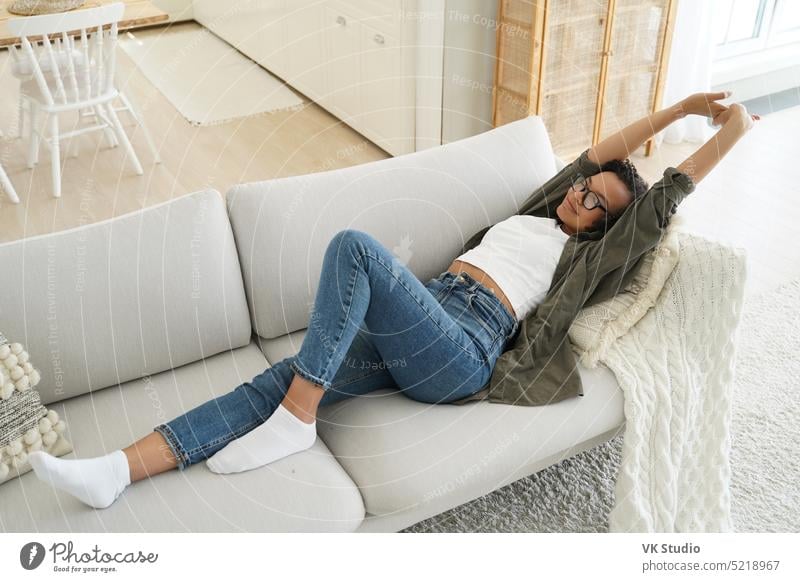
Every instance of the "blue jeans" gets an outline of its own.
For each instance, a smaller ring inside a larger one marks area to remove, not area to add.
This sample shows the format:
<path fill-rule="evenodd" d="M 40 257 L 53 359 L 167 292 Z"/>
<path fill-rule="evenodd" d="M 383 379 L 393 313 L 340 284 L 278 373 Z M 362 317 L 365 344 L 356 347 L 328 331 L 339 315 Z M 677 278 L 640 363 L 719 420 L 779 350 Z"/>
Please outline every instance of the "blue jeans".
<path fill-rule="evenodd" d="M 370 234 L 355 230 L 343 230 L 336 234 L 325 251 L 319 286 L 306 334 L 299 352 L 276 363 L 249 381 L 154 429 L 164 436 L 178 462 L 179 470 L 210 457 L 229 443 L 266 421 L 286 395 L 295 373 L 325 389 L 319 407 L 383 388 L 395 388 L 414 400 L 427 403 L 445 403 L 474 394 L 489 382 L 494 364 L 519 329 L 519 323 L 495 295 L 464 272 L 458 275 L 446 271 L 425 285 Z"/>

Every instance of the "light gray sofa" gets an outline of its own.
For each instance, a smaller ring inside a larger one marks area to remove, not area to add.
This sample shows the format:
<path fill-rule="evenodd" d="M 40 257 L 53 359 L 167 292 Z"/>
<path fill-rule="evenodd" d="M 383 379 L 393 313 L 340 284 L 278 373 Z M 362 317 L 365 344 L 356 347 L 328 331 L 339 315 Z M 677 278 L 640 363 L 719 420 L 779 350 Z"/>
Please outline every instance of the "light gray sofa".
<path fill-rule="evenodd" d="M 39 387 L 43 402 L 65 419 L 74 451 L 65 458 L 97 456 L 126 446 L 169 419 L 252 378 L 269 365 L 299 350 L 317 286 L 325 246 L 335 233 L 347 227 L 366 231 L 378 238 L 424 282 L 444 271 L 468 237 L 481 228 L 514 214 L 530 193 L 564 166 L 554 155 L 541 118 L 532 117 L 438 148 L 339 170 L 238 185 L 224 197 L 212 190 L 197 192 L 111 220 L 0 245 L 0 267 L 4 277 L 0 327 L 7 337 L 25 344 L 42 377 Z M 210 473 L 204 462 L 133 484 L 110 508 L 97 511 L 39 481 L 32 471 L 0 486 L 0 529 L 7 532 L 34 531 L 184 532 L 396 531 L 490 492 L 613 437 L 623 427 L 623 396 L 613 374 L 607 368 L 579 368 L 587 395 L 542 408 L 480 403 L 462 405 L 424 405 L 388 388 L 319 409 L 317 440 L 312 448 L 256 470 L 225 476 Z"/>

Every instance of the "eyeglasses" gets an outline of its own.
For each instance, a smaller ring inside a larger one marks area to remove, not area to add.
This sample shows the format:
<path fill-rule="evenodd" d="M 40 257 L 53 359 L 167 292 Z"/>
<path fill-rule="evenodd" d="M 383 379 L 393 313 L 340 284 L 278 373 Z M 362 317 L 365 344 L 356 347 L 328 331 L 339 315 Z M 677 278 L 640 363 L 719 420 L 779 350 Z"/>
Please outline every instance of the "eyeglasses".
<path fill-rule="evenodd" d="M 606 214 L 608 211 L 600 202 L 600 196 L 588 188 L 587 179 L 582 176 L 576 179 L 573 179 L 572 184 L 575 190 L 584 194 L 582 197 L 582 204 L 586 210 L 592 210 L 597 207 L 600 207 Z"/>

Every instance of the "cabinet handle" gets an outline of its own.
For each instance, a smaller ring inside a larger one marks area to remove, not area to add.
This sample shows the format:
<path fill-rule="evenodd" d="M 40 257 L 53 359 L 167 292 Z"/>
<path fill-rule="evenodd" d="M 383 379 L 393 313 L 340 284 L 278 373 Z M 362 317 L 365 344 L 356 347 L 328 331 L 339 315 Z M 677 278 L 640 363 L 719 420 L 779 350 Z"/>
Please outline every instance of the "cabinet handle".
<path fill-rule="evenodd" d="M 380 44 L 384 44 L 385 42 L 384 36 L 380 34 L 375 34 L 373 38 L 376 43 Z"/>
<path fill-rule="evenodd" d="M 338 16 L 336 20 L 337 24 L 341 25 L 342 26 L 346 26 L 347 22 L 345 17 L 340 15 L 341 16 Z"/>

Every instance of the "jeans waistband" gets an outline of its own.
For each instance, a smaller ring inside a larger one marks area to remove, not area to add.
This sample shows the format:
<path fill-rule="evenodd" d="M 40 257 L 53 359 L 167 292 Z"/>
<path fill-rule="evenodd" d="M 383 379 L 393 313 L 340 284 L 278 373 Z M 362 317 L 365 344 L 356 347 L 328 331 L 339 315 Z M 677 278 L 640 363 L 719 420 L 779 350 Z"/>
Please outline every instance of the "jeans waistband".
<path fill-rule="evenodd" d="M 449 271 L 446 271 L 438 277 L 442 282 L 448 284 L 463 282 L 469 291 L 478 293 L 491 302 L 500 308 L 500 312 L 506 320 L 505 325 L 511 330 L 509 334 L 514 333 L 519 322 L 495 293 L 479 282 L 466 272 L 463 271 L 457 275 Z"/>

